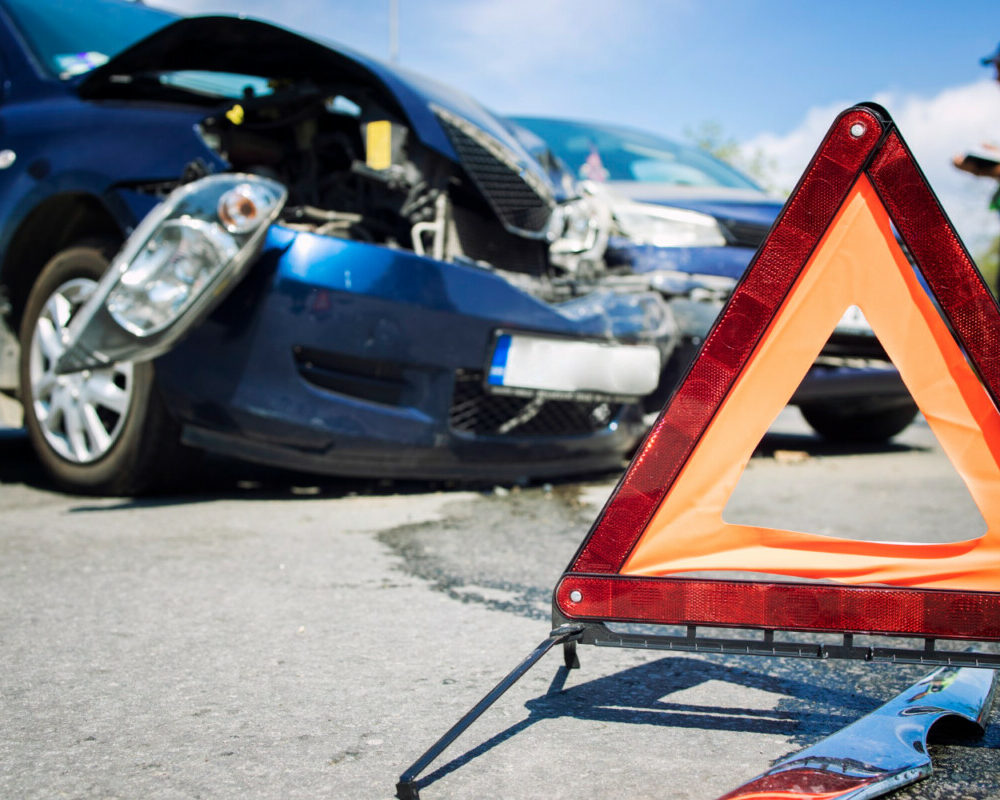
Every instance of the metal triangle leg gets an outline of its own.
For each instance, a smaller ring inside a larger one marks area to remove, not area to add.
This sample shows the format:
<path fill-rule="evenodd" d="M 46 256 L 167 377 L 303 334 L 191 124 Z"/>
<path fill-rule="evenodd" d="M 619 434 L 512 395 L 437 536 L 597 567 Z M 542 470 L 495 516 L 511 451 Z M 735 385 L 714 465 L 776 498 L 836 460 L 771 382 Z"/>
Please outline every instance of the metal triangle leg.
<path fill-rule="evenodd" d="M 418 777 L 433 761 L 555 645 L 562 644 L 568 646 L 564 650 L 564 658 L 568 667 L 573 666 L 569 663 L 571 657 L 575 660 L 575 643 L 582 633 L 583 625 L 564 625 L 557 628 L 508 674 L 481 700 L 456 723 L 401 775 L 396 785 L 396 797 L 400 800 L 419 800 Z"/>

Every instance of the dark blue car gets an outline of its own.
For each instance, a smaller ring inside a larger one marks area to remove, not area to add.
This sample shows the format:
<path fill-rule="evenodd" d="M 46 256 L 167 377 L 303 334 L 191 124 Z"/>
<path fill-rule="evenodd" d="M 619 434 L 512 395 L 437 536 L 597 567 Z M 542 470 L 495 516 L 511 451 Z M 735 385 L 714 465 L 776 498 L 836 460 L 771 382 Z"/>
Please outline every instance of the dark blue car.
<path fill-rule="evenodd" d="M 550 118 L 516 117 L 512 121 L 532 135 L 579 177 L 588 180 L 609 203 L 615 222 L 606 252 L 608 270 L 637 278 L 664 293 L 682 338 L 672 353 L 655 400 L 661 402 L 681 378 L 725 301 L 767 234 L 783 205 L 746 175 L 700 149 L 626 127 Z M 812 368 L 791 400 L 817 432 L 834 441 L 873 442 L 886 440 L 903 430 L 917 414 L 917 408 L 860 310 L 852 306 L 847 311 Z"/>
<path fill-rule="evenodd" d="M 318 472 L 341 475 L 502 480 L 615 468 L 642 432 L 640 400 L 652 392 L 677 336 L 669 311 L 658 294 L 598 288 L 607 234 L 568 180 L 553 181 L 503 124 L 474 101 L 430 81 L 261 22 L 228 17 L 183 18 L 119 0 L 0 0 L 0 390 L 20 395 L 29 434 L 42 462 L 61 485 L 82 491 L 134 494 L 175 475 L 192 449 Z"/>

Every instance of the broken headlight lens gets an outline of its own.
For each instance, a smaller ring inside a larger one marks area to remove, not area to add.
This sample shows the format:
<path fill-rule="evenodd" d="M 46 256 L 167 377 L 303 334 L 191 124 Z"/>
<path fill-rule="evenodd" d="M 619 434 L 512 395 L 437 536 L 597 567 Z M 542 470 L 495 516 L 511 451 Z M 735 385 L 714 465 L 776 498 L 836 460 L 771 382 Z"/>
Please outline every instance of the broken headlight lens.
<path fill-rule="evenodd" d="M 614 206 L 614 215 L 623 234 L 637 244 L 650 245 L 661 247 L 705 247 L 726 245 L 726 240 L 718 223 L 712 216 L 689 210 L 644 203 L 622 203 Z"/>
<path fill-rule="evenodd" d="M 197 296 L 220 266 L 233 259 L 239 249 L 234 239 L 216 226 L 196 219 L 166 221 L 134 259 L 106 300 L 106 307 L 116 322 L 137 336 L 143 336 L 160 331 L 180 315 L 193 298 Z"/>
<path fill-rule="evenodd" d="M 177 190 L 151 216 L 156 217 L 148 227 L 149 218 L 130 239 L 127 247 L 116 260 L 117 278 L 105 301 L 107 311 L 117 323 L 135 336 L 144 337 L 163 331 L 204 298 L 210 287 L 230 274 L 253 256 L 267 227 L 281 208 L 285 197 L 284 187 L 268 179 L 250 175 L 220 175 L 202 179 Z"/>

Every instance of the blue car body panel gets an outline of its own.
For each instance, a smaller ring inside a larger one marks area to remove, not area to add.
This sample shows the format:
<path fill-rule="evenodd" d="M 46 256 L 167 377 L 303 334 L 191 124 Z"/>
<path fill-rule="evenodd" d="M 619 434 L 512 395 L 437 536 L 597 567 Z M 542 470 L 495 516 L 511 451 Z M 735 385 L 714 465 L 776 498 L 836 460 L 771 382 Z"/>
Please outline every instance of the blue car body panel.
<path fill-rule="evenodd" d="M 201 113 L 180 113 L 174 108 L 103 103 L 82 103 L 75 98 L 65 96 L 0 107 L 4 146 L 18 154 L 14 166 L 0 172 L 0 259 L 12 236 L 26 216 L 50 198 L 62 195 L 82 194 L 100 201 L 126 231 L 132 228 L 157 202 L 153 196 L 137 197 L 125 187 L 136 182 L 177 180 L 179 166 L 198 159 L 222 167 L 221 161 L 192 133 Z M 136 147 L 136 136 L 141 140 L 170 142 L 170 147 Z"/>
<path fill-rule="evenodd" d="M 637 273 L 654 272 L 660 270 L 675 270 L 697 274 L 716 275 L 738 279 L 746 269 L 755 253 L 755 248 L 732 246 L 704 247 L 673 247 L 667 248 L 650 245 L 639 245 L 620 237 L 610 237 L 608 249 L 608 263 L 612 266 L 627 266 Z"/>

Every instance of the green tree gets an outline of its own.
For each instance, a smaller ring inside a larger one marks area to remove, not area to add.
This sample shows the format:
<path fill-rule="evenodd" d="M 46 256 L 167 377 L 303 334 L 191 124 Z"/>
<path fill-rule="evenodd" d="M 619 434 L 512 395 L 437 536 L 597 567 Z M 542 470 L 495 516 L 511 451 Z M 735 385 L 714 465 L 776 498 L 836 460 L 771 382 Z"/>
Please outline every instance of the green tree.
<path fill-rule="evenodd" d="M 995 292 L 998 282 L 998 275 L 1000 275 L 1000 236 L 996 236 L 992 241 L 988 248 L 984 249 L 973 257 L 988 286 Z"/>

